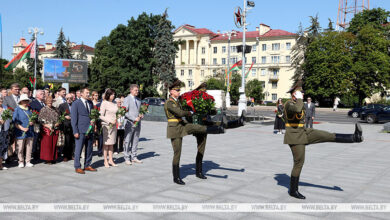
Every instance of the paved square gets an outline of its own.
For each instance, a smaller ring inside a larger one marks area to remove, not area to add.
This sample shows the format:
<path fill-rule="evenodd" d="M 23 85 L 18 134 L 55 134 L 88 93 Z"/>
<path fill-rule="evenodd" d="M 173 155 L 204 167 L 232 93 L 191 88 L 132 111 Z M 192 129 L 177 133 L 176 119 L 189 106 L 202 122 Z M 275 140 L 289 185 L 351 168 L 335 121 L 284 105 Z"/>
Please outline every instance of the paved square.
<path fill-rule="evenodd" d="M 273 134 L 273 125 L 265 125 L 250 123 L 243 127 L 229 130 L 224 135 L 209 135 L 204 160 L 204 170 L 208 179 L 202 180 L 195 177 L 196 139 L 192 136 L 184 137 L 181 161 L 181 174 L 187 185 L 181 186 L 172 183 L 171 164 L 173 152 L 169 141 L 166 137 L 166 123 L 144 121 L 142 126 L 139 156 L 145 163 L 126 166 L 122 154 L 116 156 L 119 167 L 104 168 L 102 159 L 94 155 L 93 166 L 98 168 L 98 172 L 81 175 L 74 173 L 73 161 L 51 165 L 39 164 L 32 168 L 21 168 L 13 167 L 6 171 L 0 171 L 0 203 L 14 202 L 18 203 L 27 202 L 57 203 L 64 202 L 119 203 L 185 202 L 230 203 L 262 203 L 266 202 L 277 203 L 317 203 L 321 202 L 340 203 L 390 202 L 390 135 L 381 132 L 383 126 L 362 124 L 365 140 L 362 144 L 344 144 L 328 143 L 309 145 L 306 151 L 306 160 L 301 176 L 300 191 L 308 198 L 303 201 L 292 198 L 287 193 L 292 162 L 292 156 L 289 147 L 283 144 L 283 135 Z M 1 213 L 0 219 L 50 219 L 59 218 L 70 219 L 75 217 L 89 219 L 131 219 L 287 219 L 367 219 L 371 218 L 388 219 L 387 213 L 121 213 Z M 314 126 L 316 128 L 341 133 L 351 133 L 354 129 L 354 124 L 337 124 L 325 123 Z"/>

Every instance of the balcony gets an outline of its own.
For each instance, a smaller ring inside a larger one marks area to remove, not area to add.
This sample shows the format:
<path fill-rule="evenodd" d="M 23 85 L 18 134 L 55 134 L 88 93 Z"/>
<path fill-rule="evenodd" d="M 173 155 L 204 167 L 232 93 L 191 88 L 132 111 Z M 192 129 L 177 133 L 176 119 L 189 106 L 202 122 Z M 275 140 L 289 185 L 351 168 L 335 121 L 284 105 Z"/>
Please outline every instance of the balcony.
<path fill-rule="evenodd" d="M 278 81 L 279 79 L 279 75 L 270 75 L 269 77 L 269 81 Z"/>
<path fill-rule="evenodd" d="M 269 63 L 268 66 L 269 69 L 280 68 L 280 63 Z"/>

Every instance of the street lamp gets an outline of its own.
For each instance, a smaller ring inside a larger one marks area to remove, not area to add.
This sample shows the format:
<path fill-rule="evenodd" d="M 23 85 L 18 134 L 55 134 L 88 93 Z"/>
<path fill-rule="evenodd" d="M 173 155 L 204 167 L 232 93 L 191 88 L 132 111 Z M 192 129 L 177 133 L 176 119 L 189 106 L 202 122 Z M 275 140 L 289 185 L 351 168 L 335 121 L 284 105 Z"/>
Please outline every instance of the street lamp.
<path fill-rule="evenodd" d="M 231 31 L 226 32 L 221 36 L 226 37 L 227 35 L 228 39 L 228 56 L 227 69 L 229 72 L 230 68 L 230 46 L 231 38 L 232 36 L 236 36 L 236 31 L 233 30 Z M 227 71 L 227 85 L 225 101 L 226 103 L 226 107 L 230 107 L 230 97 L 229 88 L 230 76 Z"/>
<path fill-rule="evenodd" d="M 35 27 L 31 27 L 28 29 L 28 33 L 30 34 L 34 34 L 35 45 L 34 52 L 35 56 L 34 61 L 34 83 L 33 94 L 35 94 L 36 87 L 36 83 L 37 61 L 37 44 L 38 46 L 37 40 L 37 36 L 38 34 L 42 35 L 44 34 L 43 29 Z"/>

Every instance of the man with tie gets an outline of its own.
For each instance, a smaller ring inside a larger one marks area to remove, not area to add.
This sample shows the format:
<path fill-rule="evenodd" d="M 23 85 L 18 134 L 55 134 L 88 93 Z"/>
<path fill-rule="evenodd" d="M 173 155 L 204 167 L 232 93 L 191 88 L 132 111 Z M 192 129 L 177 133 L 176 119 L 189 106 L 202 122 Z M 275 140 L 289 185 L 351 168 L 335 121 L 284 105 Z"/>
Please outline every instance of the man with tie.
<path fill-rule="evenodd" d="M 125 134 L 124 149 L 124 153 L 125 163 L 128 165 L 132 165 L 132 163 L 142 163 L 142 161 L 137 158 L 137 154 L 138 144 L 141 127 L 141 120 L 143 116 L 139 114 L 141 102 L 137 97 L 139 92 L 139 88 L 137 84 L 130 84 L 130 93 L 125 99 L 123 105 L 127 111 L 125 115 Z M 138 122 L 137 126 L 134 125 Z"/>
<path fill-rule="evenodd" d="M 30 109 L 33 111 L 41 112 L 39 111 L 46 105 L 44 104 L 45 98 L 45 92 L 42 90 L 37 90 L 35 99 L 30 103 Z M 32 151 L 33 157 L 35 160 L 39 160 L 40 158 L 40 138 L 39 131 L 37 132 L 34 131 L 33 147 Z"/>
<path fill-rule="evenodd" d="M 76 173 L 85 174 L 85 171 L 92 171 L 94 172 L 98 170 L 92 168 L 91 164 L 92 160 L 92 151 L 93 133 L 87 134 L 86 133 L 90 124 L 90 113 L 93 108 L 92 102 L 88 99 L 90 92 L 88 88 L 83 88 L 80 92 L 81 98 L 77 100 L 72 104 L 71 109 L 71 122 L 73 133 L 75 141 L 74 165 Z M 84 169 L 85 170 L 81 169 L 80 158 L 82 149 L 85 145 L 85 156 Z"/>
<path fill-rule="evenodd" d="M 66 95 L 66 102 L 61 104 L 59 107 L 60 115 L 64 114 L 65 116 L 65 120 L 62 126 L 62 131 L 64 132 L 65 138 L 65 144 L 63 150 L 63 154 L 64 158 L 63 161 L 66 162 L 72 159 L 74 150 L 74 138 L 71 123 L 71 117 L 70 113 L 72 108 L 73 96 L 72 92 Z"/>
<path fill-rule="evenodd" d="M 312 102 L 311 98 L 309 96 L 307 99 L 307 104 L 306 102 L 304 106 L 305 110 L 305 116 L 306 128 L 313 128 L 313 122 L 315 115 L 315 106 Z"/>
<path fill-rule="evenodd" d="M 65 100 L 66 93 L 66 89 L 61 87 L 62 88 L 59 88 L 57 92 L 58 94 L 58 96 L 56 100 L 54 101 L 53 106 L 56 108 L 60 107 L 58 106 L 64 103 L 66 103 L 66 98 Z"/>

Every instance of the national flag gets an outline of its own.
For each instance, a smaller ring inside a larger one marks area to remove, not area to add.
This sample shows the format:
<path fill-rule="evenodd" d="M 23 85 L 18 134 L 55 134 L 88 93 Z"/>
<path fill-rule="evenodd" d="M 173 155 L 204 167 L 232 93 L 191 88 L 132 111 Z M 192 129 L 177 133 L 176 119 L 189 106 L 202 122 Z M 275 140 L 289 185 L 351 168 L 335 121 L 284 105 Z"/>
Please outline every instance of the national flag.
<path fill-rule="evenodd" d="M 255 63 L 252 63 L 248 71 L 245 76 L 245 79 L 248 77 L 249 73 L 252 68 L 254 64 Z"/>
<path fill-rule="evenodd" d="M 33 43 L 30 55 L 30 58 L 35 59 L 36 55 L 36 39 L 31 43 Z"/>
<path fill-rule="evenodd" d="M 25 49 L 18 54 L 7 64 L 3 67 L 7 70 L 11 70 L 17 66 L 19 62 L 27 58 L 28 57 L 30 57 L 31 51 L 33 47 L 35 44 L 34 42 L 31 42 Z"/>

